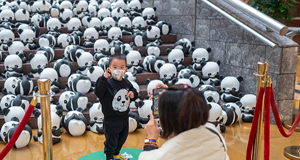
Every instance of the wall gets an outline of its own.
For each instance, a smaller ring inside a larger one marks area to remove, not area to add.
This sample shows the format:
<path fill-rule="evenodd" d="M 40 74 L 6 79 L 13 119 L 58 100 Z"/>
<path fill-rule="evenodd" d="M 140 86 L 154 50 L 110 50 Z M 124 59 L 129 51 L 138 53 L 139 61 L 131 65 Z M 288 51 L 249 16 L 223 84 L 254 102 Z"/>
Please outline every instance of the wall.
<path fill-rule="evenodd" d="M 220 73 L 226 76 L 236 76 L 241 75 L 244 79 L 241 85 L 241 91 L 246 94 L 251 93 L 256 94 L 256 77 L 252 74 L 257 72 L 257 62 L 262 61 L 269 62 L 268 71 L 271 75 L 276 96 L 277 103 L 281 118 L 284 120 L 291 118 L 293 109 L 294 89 L 296 71 L 298 48 L 298 44 L 285 37 L 273 32 L 267 32 L 265 27 L 246 15 L 240 12 L 221 0 L 209 0 L 213 3 L 242 22 L 258 32 L 278 45 L 276 49 L 271 48 L 261 41 L 208 6 L 200 0 L 146 0 L 150 7 L 154 5 L 157 9 L 156 14 L 159 20 L 166 20 L 170 22 L 173 28 L 172 33 L 177 34 L 179 38 L 187 38 L 195 41 L 197 47 L 207 48 L 208 47 L 212 48 L 211 61 L 221 60 Z"/>

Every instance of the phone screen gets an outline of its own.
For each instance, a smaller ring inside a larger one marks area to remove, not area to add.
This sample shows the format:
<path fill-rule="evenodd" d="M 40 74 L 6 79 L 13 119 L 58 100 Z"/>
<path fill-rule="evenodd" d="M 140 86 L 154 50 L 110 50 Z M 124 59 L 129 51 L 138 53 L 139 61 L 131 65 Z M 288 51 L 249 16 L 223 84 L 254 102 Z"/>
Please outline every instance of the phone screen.
<path fill-rule="evenodd" d="M 158 102 L 159 96 L 162 92 L 162 91 L 166 89 L 163 88 L 157 88 L 159 89 L 154 89 L 153 92 L 153 103 L 152 107 L 153 115 L 157 115 L 158 113 Z"/>

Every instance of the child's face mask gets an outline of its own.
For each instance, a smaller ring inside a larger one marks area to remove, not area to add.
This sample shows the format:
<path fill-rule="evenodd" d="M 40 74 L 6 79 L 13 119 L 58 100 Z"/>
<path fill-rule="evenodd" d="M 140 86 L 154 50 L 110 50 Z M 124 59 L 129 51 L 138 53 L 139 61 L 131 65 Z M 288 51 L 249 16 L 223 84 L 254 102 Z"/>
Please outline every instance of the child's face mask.
<path fill-rule="evenodd" d="M 121 79 L 125 72 L 125 70 L 111 70 L 112 79 L 113 78 L 118 80 Z"/>

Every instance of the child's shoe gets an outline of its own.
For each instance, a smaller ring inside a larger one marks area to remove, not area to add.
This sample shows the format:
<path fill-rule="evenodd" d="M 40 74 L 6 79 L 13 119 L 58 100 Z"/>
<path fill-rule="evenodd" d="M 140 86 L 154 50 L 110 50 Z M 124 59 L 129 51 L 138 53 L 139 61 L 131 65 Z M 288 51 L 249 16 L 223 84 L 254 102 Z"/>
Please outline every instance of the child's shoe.
<path fill-rule="evenodd" d="M 113 158 L 114 156 L 114 160 L 129 160 L 127 157 L 123 156 L 119 153 L 118 155 L 114 155 Z"/>

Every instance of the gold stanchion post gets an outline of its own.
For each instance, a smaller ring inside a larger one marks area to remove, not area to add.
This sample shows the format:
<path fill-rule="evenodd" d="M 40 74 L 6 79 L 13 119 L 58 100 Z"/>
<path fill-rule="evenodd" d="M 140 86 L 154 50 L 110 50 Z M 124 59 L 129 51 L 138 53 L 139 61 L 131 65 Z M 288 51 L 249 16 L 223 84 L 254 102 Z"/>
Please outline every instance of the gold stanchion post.
<path fill-rule="evenodd" d="M 44 160 L 52 160 L 53 158 L 52 138 L 51 124 L 51 120 L 50 101 L 50 79 L 39 79 L 38 81 L 38 85 L 40 93 L 39 95 L 41 102 L 42 123 L 42 127 L 43 143 Z"/>

